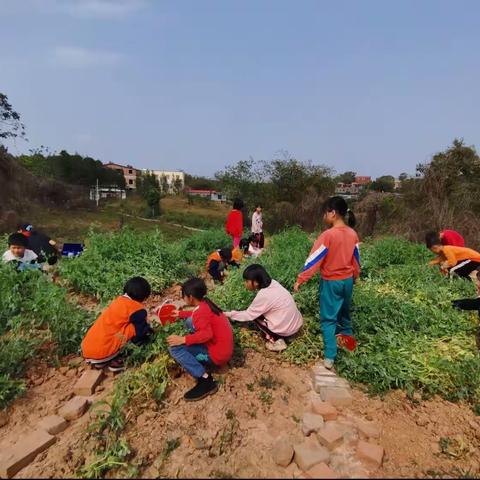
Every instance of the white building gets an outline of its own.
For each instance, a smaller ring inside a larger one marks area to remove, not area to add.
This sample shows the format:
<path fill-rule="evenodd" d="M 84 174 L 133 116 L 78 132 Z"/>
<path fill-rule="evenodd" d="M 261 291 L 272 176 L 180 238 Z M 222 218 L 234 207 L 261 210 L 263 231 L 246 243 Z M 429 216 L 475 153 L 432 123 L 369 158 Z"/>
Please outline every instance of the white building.
<path fill-rule="evenodd" d="M 185 185 L 185 176 L 184 172 L 178 171 L 171 171 L 153 170 L 148 171 L 154 174 L 157 178 L 162 192 L 171 194 L 176 193 L 184 189 Z M 146 172 L 149 170 L 143 170 Z"/>
<path fill-rule="evenodd" d="M 189 195 L 203 197 L 201 198 L 206 198 L 212 201 L 219 202 L 223 203 L 227 201 L 226 195 L 222 193 L 220 193 L 214 190 L 189 189 L 186 193 Z"/>
<path fill-rule="evenodd" d="M 95 185 L 90 188 L 90 200 L 95 201 L 97 200 L 97 193 L 98 195 L 98 200 L 102 199 L 113 198 L 119 198 L 123 200 L 126 199 L 126 190 L 120 188 L 116 186 L 101 186 L 97 188 Z"/>

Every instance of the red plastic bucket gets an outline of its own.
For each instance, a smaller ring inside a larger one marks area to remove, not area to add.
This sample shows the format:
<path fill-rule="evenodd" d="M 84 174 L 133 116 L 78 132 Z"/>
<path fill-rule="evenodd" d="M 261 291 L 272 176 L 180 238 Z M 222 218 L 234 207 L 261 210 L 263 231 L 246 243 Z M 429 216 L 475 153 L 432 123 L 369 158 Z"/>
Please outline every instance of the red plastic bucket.
<path fill-rule="evenodd" d="M 176 319 L 176 317 L 174 313 L 177 309 L 177 308 L 174 304 L 170 303 L 165 303 L 159 307 L 156 313 L 162 325 L 163 326 L 164 326 L 169 323 L 174 323 Z"/>

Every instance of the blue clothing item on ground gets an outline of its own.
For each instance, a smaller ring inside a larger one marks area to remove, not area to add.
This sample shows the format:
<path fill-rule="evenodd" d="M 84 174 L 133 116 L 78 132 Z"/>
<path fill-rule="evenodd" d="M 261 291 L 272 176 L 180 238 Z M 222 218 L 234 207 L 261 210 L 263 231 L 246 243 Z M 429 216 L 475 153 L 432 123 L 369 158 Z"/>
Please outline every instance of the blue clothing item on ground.
<path fill-rule="evenodd" d="M 352 324 L 350 316 L 350 309 L 353 290 L 353 277 L 343 280 L 327 280 L 321 279 L 319 292 L 320 300 L 320 318 L 324 344 L 324 357 L 331 360 L 335 359 L 337 352 L 336 334 L 353 335 Z"/>
<path fill-rule="evenodd" d="M 206 345 L 202 344 L 196 344 L 187 346 L 185 345 L 170 347 L 169 351 L 173 358 L 189 373 L 196 378 L 202 377 L 206 372 L 204 364 L 211 363 Z M 192 333 L 195 331 L 192 318 L 187 318 L 184 323 L 186 328 Z"/>

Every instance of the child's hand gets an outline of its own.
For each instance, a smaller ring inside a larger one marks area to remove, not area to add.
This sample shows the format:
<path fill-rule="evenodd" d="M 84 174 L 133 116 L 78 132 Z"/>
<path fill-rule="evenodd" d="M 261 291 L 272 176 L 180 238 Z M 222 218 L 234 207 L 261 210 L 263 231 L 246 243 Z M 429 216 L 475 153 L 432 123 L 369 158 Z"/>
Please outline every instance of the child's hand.
<path fill-rule="evenodd" d="M 296 292 L 298 292 L 300 288 L 300 285 L 298 281 L 296 281 L 293 287 L 293 291 Z"/>
<path fill-rule="evenodd" d="M 169 335 L 171 336 L 167 337 L 167 342 L 170 347 L 185 345 L 185 338 L 184 336 L 174 335 Z"/>

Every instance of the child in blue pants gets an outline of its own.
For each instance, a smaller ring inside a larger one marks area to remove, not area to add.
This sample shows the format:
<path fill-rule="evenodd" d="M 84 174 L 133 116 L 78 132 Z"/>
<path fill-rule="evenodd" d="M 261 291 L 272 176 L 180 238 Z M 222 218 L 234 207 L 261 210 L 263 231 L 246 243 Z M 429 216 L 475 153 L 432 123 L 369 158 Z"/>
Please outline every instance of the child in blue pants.
<path fill-rule="evenodd" d="M 320 317 L 324 346 L 324 364 L 326 368 L 333 368 L 337 352 L 337 334 L 353 335 L 350 314 L 350 308 L 354 282 L 360 271 L 360 263 L 358 246 L 359 240 L 357 234 L 352 228 L 355 224 L 355 217 L 349 209 L 345 200 L 339 196 L 328 199 L 324 206 L 323 220 L 330 227 L 322 233 L 315 243 L 306 261 L 302 272 L 298 277 L 294 287 L 295 292 L 299 290 L 300 285 L 308 281 L 319 271 L 321 276 L 320 289 Z"/>

